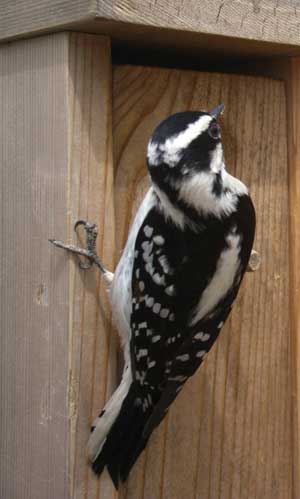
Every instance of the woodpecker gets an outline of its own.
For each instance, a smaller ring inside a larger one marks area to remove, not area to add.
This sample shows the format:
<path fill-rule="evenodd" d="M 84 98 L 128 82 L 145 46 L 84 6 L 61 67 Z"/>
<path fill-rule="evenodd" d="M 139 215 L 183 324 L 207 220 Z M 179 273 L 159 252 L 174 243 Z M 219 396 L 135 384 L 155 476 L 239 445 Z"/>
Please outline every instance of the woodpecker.
<path fill-rule="evenodd" d="M 255 232 L 255 211 L 246 186 L 226 171 L 223 154 L 220 125 L 218 119 L 224 108 L 222 104 L 210 112 L 181 112 L 166 118 L 155 130 L 148 144 L 147 161 L 152 184 L 137 212 L 124 250 L 114 275 L 104 268 L 95 253 L 95 240 L 92 236 L 95 227 L 83 222 L 89 236 L 88 250 L 80 250 L 57 241 L 52 241 L 57 245 L 86 256 L 100 267 L 109 285 L 113 318 L 120 334 L 124 351 L 124 368 L 121 382 L 93 424 L 88 446 L 88 452 L 94 472 L 99 475 L 106 466 L 116 488 L 127 478 L 132 467 L 145 447 L 152 432 L 161 422 L 185 383 L 196 371 L 213 345 L 230 313 L 249 260 Z"/>

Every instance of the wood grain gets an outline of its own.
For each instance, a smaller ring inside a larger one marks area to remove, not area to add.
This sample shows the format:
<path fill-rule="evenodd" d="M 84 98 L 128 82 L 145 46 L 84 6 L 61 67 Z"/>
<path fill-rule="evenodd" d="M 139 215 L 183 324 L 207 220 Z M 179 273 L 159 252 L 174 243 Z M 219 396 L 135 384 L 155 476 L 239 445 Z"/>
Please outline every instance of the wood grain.
<path fill-rule="evenodd" d="M 285 1 L 283 6 L 274 0 L 262 0 L 258 1 L 248 0 L 241 2 L 217 0 L 213 2 L 206 0 L 199 2 L 192 0 L 160 0 L 153 2 L 145 0 L 114 0 L 110 2 L 103 0 L 98 0 L 96 13 L 98 17 L 112 19 L 116 21 L 142 25 L 150 25 L 161 28 L 169 28 L 184 31 L 193 31 L 212 34 L 280 43 L 285 43 L 298 45 L 299 35 L 298 17 L 300 13 L 299 7 L 294 1 Z"/>
<path fill-rule="evenodd" d="M 99 228 L 97 250 L 105 265 L 110 269 L 114 269 L 114 229 L 113 174 L 111 130 L 112 111 L 111 106 L 112 79 L 109 40 L 102 37 L 75 34 L 70 36 L 69 77 L 69 127 L 70 131 L 68 196 L 69 202 L 69 224 L 70 232 L 75 221 L 79 219 L 85 219 L 97 224 Z M 70 319 L 69 328 L 70 384 L 71 436 L 71 498 L 78 499 L 103 497 L 110 498 L 115 496 L 113 485 L 107 475 L 103 474 L 100 481 L 93 475 L 88 464 L 85 450 L 92 421 L 99 413 L 116 384 L 116 353 L 117 337 L 112 331 L 110 320 L 110 309 L 106 287 L 98 270 L 80 271 L 74 258 L 71 262 L 70 277 Z M 66 260 L 68 256 L 62 255 L 61 259 Z"/>
<path fill-rule="evenodd" d="M 299 397 L 300 389 L 300 314 L 299 310 L 300 296 L 300 226 L 299 222 L 300 204 L 300 184 L 299 175 L 300 153 L 300 121 L 298 113 L 298 104 L 300 97 L 300 62 L 299 58 L 294 58 L 287 62 L 285 75 L 288 111 L 287 115 L 288 119 L 289 182 L 290 232 L 290 317 L 292 336 L 292 348 L 293 396 L 294 438 L 293 440 L 294 476 L 294 497 L 295 499 L 299 496 L 300 486 L 300 451 L 299 447 L 300 427 L 300 401 Z"/>
<path fill-rule="evenodd" d="M 121 41 L 123 51 L 125 42 L 135 48 L 146 47 L 160 51 L 164 48 L 179 54 L 186 53 L 190 57 L 192 52 L 199 57 L 199 51 L 202 57 L 222 57 L 226 54 L 242 57 L 258 54 L 262 57 L 283 54 L 288 55 L 299 54 L 300 39 L 299 34 L 299 22 L 300 8 L 295 0 L 245 0 L 241 1 L 231 0 L 200 0 L 158 0 L 154 1 L 144 0 L 57 0 L 50 2 L 46 0 L 2 0 L 0 4 L 0 40 L 9 40 L 19 37 L 36 36 L 43 33 L 61 30 L 69 30 L 110 35 L 115 40 Z"/>
<path fill-rule="evenodd" d="M 68 150 L 67 119 L 66 68 L 68 61 L 68 47 L 66 34 L 5 45 L 0 48 L 0 64 L 1 148 L 1 222 L 0 255 L 1 267 L 0 290 L 1 296 L 0 333 L 0 401 L 1 407 L 0 430 L 0 496 L 4 498 L 25 499 L 58 498 L 65 499 L 69 498 L 68 448 L 69 444 L 67 392 L 68 368 L 68 268 L 58 252 L 53 252 L 47 239 L 54 234 L 62 238 L 66 237 L 67 227 L 66 213 L 67 207 L 66 191 Z"/>
<path fill-rule="evenodd" d="M 50 2 L 47 0 L 40 0 L 39 2 L 35 0 L 15 0 L 1 2 L 0 7 L 0 29 L 3 39 L 31 34 L 34 32 L 39 34 L 46 30 L 51 31 L 64 28 L 65 24 L 70 23 L 75 23 L 82 19 L 86 18 L 92 5 L 91 0 L 76 0 L 72 1 L 66 0 L 55 0 Z"/>
<path fill-rule="evenodd" d="M 189 109 L 209 109 L 221 102 L 225 103 L 223 130 L 226 161 L 230 170 L 250 186 L 257 212 L 258 221 L 255 247 L 262 257 L 262 264 L 257 272 L 247 275 L 230 320 L 217 343 L 199 371 L 185 387 L 162 425 L 156 431 L 120 494 L 123 499 L 157 498 L 174 499 L 185 497 L 199 499 L 292 498 L 292 492 L 292 378 L 290 360 L 289 287 L 288 176 L 286 126 L 286 109 L 284 83 L 270 79 L 245 76 L 200 73 L 122 66 L 114 69 L 113 129 L 114 145 L 117 252 L 123 247 L 132 217 L 148 184 L 145 165 L 146 142 L 159 121 L 173 112 Z"/>
<path fill-rule="evenodd" d="M 99 482 L 90 473 L 85 451 L 91 421 L 96 416 L 115 382 L 116 372 L 116 337 L 111 331 L 107 294 L 97 271 L 81 272 L 76 262 L 65 253 L 50 246 L 47 239 L 54 236 L 64 240 L 76 240 L 72 230 L 74 222 L 80 217 L 96 222 L 99 227 L 98 250 L 107 266 L 113 268 L 114 226 L 112 148 L 111 135 L 111 99 L 112 83 L 109 39 L 100 36 L 59 34 L 2 46 L 0 50 L 0 86 L 2 126 L 1 135 L 1 222 L 2 236 L 0 241 L 1 269 L 0 401 L 1 405 L 0 432 L 0 497 L 10 499 L 58 499 L 104 497 L 111 498 L 115 496 L 111 482 L 105 474 Z"/>
<path fill-rule="evenodd" d="M 2 46 L 0 50 L 0 86 L 2 122 L 1 141 L 1 253 L 0 417 L 0 497 L 17 499 L 69 499 L 112 498 L 117 496 L 106 473 L 99 482 L 92 475 L 87 464 L 85 449 L 90 423 L 117 384 L 117 338 L 111 327 L 107 295 L 97 271 L 81 272 L 72 258 L 48 245 L 47 237 L 75 240 L 71 227 L 77 218 L 87 218 L 99 224 L 98 251 L 107 267 L 113 268 L 126 239 L 129 225 L 148 184 L 145 166 L 146 143 L 157 123 L 172 112 L 185 109 L 208 108 L 223 100 L 227 106 L 223 125 L 226 157 L 229 168 L 250 186 L 258 214 L 256 248 L 263 258 L 260 269 L 247 277 L 230 322 L 202 369 L 187 385 L 165 421 L 152 437 L 151 441 L 119 495 L 124 499 L 182 498 L 209 499 L 288 498 L 299 496 L 299 461 L 297 439 L 299 428 L 298 387 L 299 278 L 298 265 L 299 246 L 298 207 L 299 202 L 298 161 L 298 120 L 294 105 L 299 93 L 299 60 L 291 61 L 288 90 L 289 128 L 289 179 L 286 140 L 286 109 L 284 83 L 264 78 L 126 67 L 115 67 L 113 86 L 113 126 L 112 121 L 112 86 L 109 41 L 100 36 L 59 34 Z M 290 336 L 292 340 L 293 378 L 290 363 Z M 114 140 L 114 169 L 112 158 L 112 129 Z M 296 429 L 292 433 L 292 411 Z M 292 456 L 295 464 L 292 477 Z"/>

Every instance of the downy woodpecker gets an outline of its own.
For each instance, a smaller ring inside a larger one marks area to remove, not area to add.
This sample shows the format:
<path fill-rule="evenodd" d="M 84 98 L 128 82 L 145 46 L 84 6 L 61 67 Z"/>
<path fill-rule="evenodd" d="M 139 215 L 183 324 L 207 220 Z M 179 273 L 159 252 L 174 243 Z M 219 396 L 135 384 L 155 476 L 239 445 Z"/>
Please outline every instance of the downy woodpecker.
<path fill-rule="evenodd" d="M 109 284 L 113 317 L 122 340 L 125 361 L 121 383 L 94 422 L 88 445 L 88 452 L 94 471 L 99 475 L 106 466 L 116 487 L 125 480 L 153 431 L 160 423 L 188 378 L 194 374 L 215 342 L 236 298 L 251 253 L 255 229 L 255 211 L 246 186 L 239 180 L 228 173 L 225 168 L 218 116 L 222 113 L 224 106 L 220 105 L 211 112 L 183 112 L 172 115 L 160 124 L 153 133 L 148 146 L 147 159 L 152 185 L 138 210 L 122 256 L 114 274 L 102 269 Z M 101 265 L 91 245 L 88 250 L 79 250 L 56 241 L 51 242 L 89 257 L 91 262 Z M 89 234 L 94 228 L 83 222 Z"/>

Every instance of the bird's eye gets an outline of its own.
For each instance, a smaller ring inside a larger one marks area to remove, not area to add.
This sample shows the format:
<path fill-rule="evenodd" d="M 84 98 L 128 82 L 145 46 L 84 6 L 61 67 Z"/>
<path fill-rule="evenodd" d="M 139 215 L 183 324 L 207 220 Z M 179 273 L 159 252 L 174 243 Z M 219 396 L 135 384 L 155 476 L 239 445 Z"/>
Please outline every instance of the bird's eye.
<path fill-rule="evenodd" d="M 220 130 L 220 126 L 216 122 L 212 122 L 210 126 L 209 127 L 208 132 L 211 137 L 216 140 L 220 138 L 221 134 Z"/>

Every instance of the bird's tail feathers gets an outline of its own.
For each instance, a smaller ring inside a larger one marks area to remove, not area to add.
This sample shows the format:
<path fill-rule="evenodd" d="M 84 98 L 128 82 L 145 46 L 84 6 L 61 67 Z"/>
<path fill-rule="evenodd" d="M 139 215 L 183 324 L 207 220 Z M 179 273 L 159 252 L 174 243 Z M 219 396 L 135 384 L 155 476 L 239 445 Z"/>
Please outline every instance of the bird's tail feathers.
<path fill-rule="evenodd" d="M 91 462 L 94 462 L 101 450 L 108 434 L 116 419 L 119 413 L 124 400 L 129 390 L 132 380 L 132 376 L 130 368 L 125 366 L 121 382 L 99 415 L 92 424 L 91 431 L 92 432 L 89 439 L 87 449 L 88 456 Z"/>
<path fill-rule="evenodd" d="M 153 410 L 152 399 L 148 389 L 146 390 L 137 382 L 133 382 L 130 387 L 128 393 L 123 402 L 118 415 L 103 440 L 99 451 L 92 461 L 92 468 L 97 475 L 101 474 L 105 466 L 106 466 L 113 482 L 117 489 L 120 481 L 125 481 L 132 467 L 148 441 L 149 435 L 146 439 L 143 435 L 144 428 Z"/>

